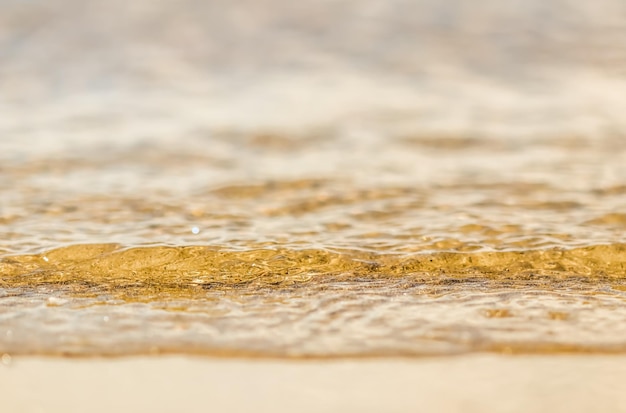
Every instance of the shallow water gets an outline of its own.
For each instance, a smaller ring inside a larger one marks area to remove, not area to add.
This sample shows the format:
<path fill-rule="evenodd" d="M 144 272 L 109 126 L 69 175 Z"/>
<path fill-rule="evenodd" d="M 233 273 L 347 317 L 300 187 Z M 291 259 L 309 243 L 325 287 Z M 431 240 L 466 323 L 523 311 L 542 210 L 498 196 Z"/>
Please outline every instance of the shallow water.
<path fill-rule="evenodd" d="M 0 353 L 24 354 L 113 355 L 166 352 L 289 357 L 317 357 L 448 354 L 472 351 L 533 352 L 626 352 L 626 120 L 626 8 L 618 1 L 603 1 L 591 7 L 575 1 L 490 3 L 468 9 L 463 2 L 349 2 L 310 2 L 297 9 L 275 0 L 262 2 L 185 2 L 186 7 L 163 2 L 64 2 L 64 9 L 37 2 L 0 1 L 0 88 L 0 282 Z"/>

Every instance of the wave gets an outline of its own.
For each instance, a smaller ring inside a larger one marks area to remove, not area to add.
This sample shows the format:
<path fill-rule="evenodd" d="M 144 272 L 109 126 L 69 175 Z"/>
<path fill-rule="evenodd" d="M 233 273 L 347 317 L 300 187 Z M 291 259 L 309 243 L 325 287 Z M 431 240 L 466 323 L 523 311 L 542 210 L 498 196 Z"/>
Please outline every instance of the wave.
<path fill-rule="evenodd" d="M 237 288 L 246 286 L 265 287 L 283 287 L 333 281 L 381 280 L 402 278 L 417 279 L 427 282 L 448 278 L 463 279 L 480 277 L 495 280 L 530 280 L 537 277 L 554 278 L 621 279 L 626 277 L 626 244 L 595 245 L 570 249 L 557 248 L 533 250 L 466 252 L 423 252 L 411 254 L 378 254 L 356 250 L 300 249 L 273 248 L 244 250 L 230 250 L 215 246 L 156 246 L 128 248 L 118 244 L 81 244 L 54 249 L 38 254 L 6 256 L 0 259 L 0 286 L 6 288 L 19 288 L 52 285 L 71 287 L 78 291 L 94 289 L 105 291 L 129 289 L 137 293 L 147 289 L 151 291 L 191 291 L 199 289 Z"/>

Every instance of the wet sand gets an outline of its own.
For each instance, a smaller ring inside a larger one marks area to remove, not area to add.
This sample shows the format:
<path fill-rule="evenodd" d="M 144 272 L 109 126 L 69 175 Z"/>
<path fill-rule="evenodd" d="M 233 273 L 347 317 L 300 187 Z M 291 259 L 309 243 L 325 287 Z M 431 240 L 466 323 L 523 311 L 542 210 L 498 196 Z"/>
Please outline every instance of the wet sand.
<path fill-rule="evenodd" d="M 626 356 L 510 356 L 477 354 L 468 356 L 415 359 L 347 359 L 335 361 L 287 361 L 180 357 L 101 359 L 13 358 L 8 365 L 0 365 L 3 412 L 101 412 L 124 411 L 160 413 L 176 411 L 195 412 L 217 411 L 226 412 L 403 412 L 416 411 L 477 412 L 626 412 L 626 393 L 622 390 L 626 378 Z"/>

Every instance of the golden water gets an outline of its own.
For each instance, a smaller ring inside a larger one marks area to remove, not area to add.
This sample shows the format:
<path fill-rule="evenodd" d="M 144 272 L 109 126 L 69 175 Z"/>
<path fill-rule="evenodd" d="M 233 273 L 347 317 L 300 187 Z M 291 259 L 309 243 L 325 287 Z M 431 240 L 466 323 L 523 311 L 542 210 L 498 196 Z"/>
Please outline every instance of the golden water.
<path fill-rule="evenodd" d="M 526 38 L 521 28 L 535 15 L 517 16 L 505 45 L 519 49 L 519 57 L 500 50 L 488 23 L 512 17 L 510 10 L 496 6 L 460 11 L 454 27 L 399 25 L 402 7 L 444 12 L 427 1 L 385 7 L 347 27 L 332 26 L 355 8 L 327 10 L 313 3 L 304 12 L 282 6 L 269 16 L 251 2 L 246 10 L 222 3 L 233 26 L 215 27 L 219 19 L 199 5 L 173 8 L 165 2 L 135 2 L 119 20 L 107 6 L 116 2 L 93 2 L 81 7 L 83 19 L 69 23 L 39 2 L 28 5 L 0 1 L 5 64 L 1 65 L 0 177 L 0 354 L 119 355 L 168 352 L 289 357 L 313 357 L 450 354 L 471 351 L 534 352 L 626 352 L 626 97 L 625 62 L 623 4 L 606 0 L 598 17 L 573 1 L 566 12 L 587 19 L 578 26 L 566 18 L 545 29 L 551 40 Z M 243 28 L 263 27 L 258 43 L 284 52 L 284 61 L 258 52 Z M 420 40 L 425 49 L 442 53 L 427 59 L 411 52 L 411 42 Z M 232 40 L 231 49 L 214 40 L 217 32 Z M 370 50 L 372 37 L 394 46 Z M 416 27 L 423 27 L 439 35 L 426 39 Z M 470 53 L 462 45 L 463 38 L 479 48 Z M 326 25 L 338 31 L 318 38 Z M 276 15 L 295 25 L 286 30 Z M 204 9 L 207 24 L 193 12 Z M 570 39 L 574 45 L 563 46 L 558 39 Z M 155 32 L 152 24 L 172 29 Z"/>

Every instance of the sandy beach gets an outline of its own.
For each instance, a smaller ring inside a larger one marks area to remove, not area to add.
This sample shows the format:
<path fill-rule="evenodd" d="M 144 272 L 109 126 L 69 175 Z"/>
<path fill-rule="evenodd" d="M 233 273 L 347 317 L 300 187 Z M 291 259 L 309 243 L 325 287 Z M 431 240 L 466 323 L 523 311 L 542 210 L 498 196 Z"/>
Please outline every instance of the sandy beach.
<path fill-rule="evenodd" d="M 290 361 L 204 358 L 175 356 L 102 359 L 14 358 L 0 366 L 3 412 L 100 412 L 123 411 L 160 413 L 176 411 L 195 412 L 217 411 L 224 412 L 400 412 L 420 411 L 473 412 L 626 412 L 626 393 L 622 390 L 626 377 L 626 356 L 511 356 L 478 354 L 458 357 L 412 359 L 380 359 L 321 361 Z"/>

